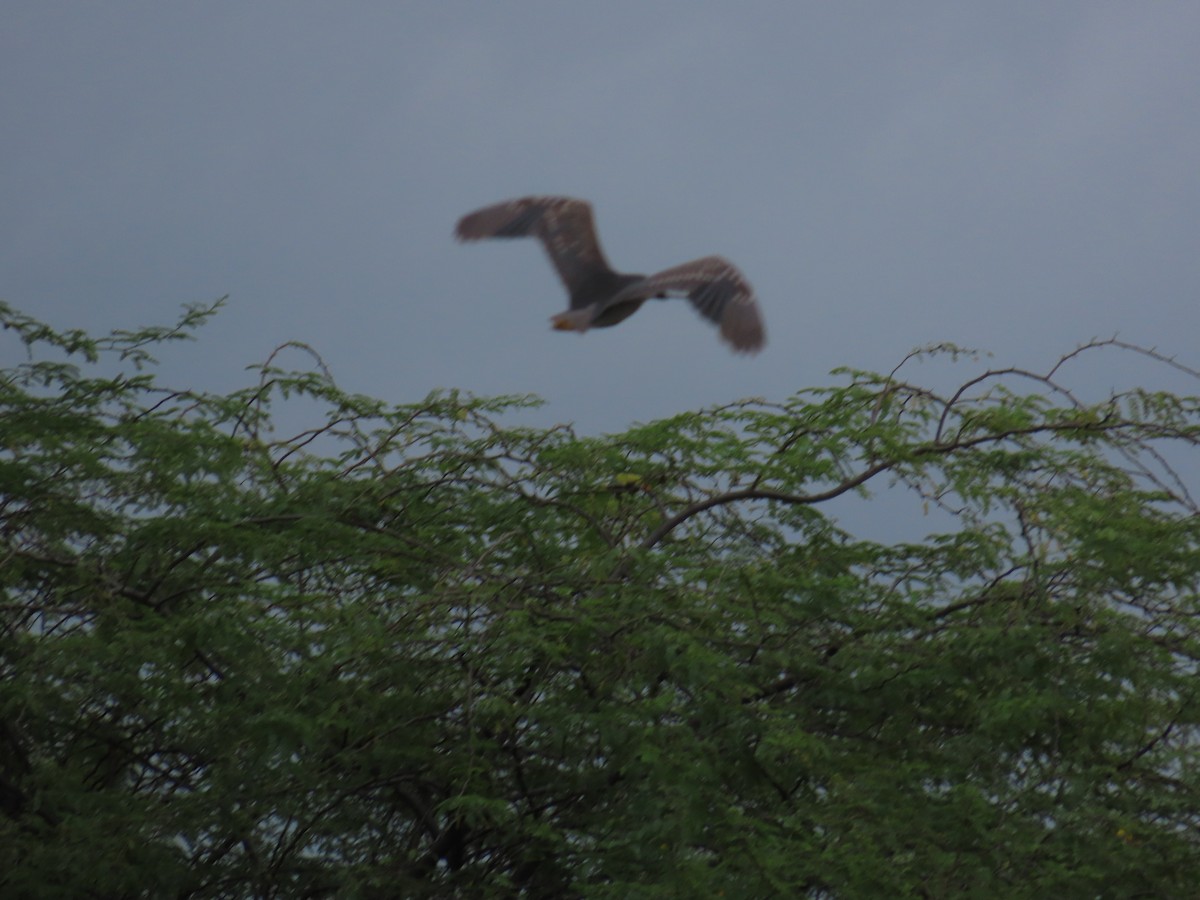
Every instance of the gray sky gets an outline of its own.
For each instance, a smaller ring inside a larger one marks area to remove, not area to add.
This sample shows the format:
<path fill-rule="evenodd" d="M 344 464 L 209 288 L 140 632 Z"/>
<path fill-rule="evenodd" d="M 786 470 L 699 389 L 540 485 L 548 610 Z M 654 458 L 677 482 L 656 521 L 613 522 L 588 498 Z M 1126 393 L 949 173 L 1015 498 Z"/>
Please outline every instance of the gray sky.
<path fill-rule="evenodd" d="M 1200 362 L 1200 4 L 1189 2 L 648 2 L 560 3 L 8 2 L 0 31 L 0 298 L 51 323 L 101 330 L 172 320 L 181 304 L 231 294 L 230 304 L 194 345 L 168 351 L 173 382 L 223 391 L 246 383 L 242 368 L 291 338 L 315 345 L 345 388 L 407 403 L 438 387 L 541 394 L 550 404 L 533 421 L 571 421 L 591 433 L 751 395 L 780 400 L 801 387 L 830 383 L 836 365 L 888 371 L 914 346 L 946 341 L 993 351 L 996 363 L 1044 366 L 1085 339 L 1115 334 Z M 604 246 L 616 268 L 648 272 L 714 252 L 735 260 L 758 289 L 770 343 L 759 357 L 735 357 L 682 301 L 651 304 L 619 328 L 576 335 L 551 332 L 547 317 L 565 307 L 565 295 L 533 241 L 457 245 L 450 233 L 459 214 L 524 193 L 566 193 L 593 201 Z M 1120 379 L 1102 366 L 1082 373 L 1104 389 Z"/>

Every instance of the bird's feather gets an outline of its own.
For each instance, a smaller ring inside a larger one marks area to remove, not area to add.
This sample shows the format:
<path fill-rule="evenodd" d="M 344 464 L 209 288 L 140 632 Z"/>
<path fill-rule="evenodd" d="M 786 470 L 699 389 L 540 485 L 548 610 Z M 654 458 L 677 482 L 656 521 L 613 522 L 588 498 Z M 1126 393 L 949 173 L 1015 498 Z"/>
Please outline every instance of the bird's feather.
<path fill-rule="evenodd" d="M 719 326 L 724 339 L 740 352 L 756 352 L 765 344 L 765 332 L 752 287 L 738 268 L 720 256 L 707 256 L 658 272 L 624 288 L 611 299 L 613 304 L 637 299 L 670 296 L 686 296 L 700 314 Z"/>
<path fill-rule="evenodd" d="M 457 223 L 456 234 L 460 240 L 532 236 L 539 239 L 569 293 L 576 295 L 591 282 L 612 271 L 602 251 L 596 233 L 591 206 L 585 201 L 567 197 L 537 196 L 508 201 L 483 208 L 465 216 Z"/>

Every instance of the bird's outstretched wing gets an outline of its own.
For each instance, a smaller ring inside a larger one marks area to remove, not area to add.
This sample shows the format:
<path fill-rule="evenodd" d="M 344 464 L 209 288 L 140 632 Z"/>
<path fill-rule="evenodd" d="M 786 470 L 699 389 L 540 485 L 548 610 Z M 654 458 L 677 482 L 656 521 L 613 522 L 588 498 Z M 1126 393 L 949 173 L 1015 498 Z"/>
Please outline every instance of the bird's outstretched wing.
<path fill-rule="evenodd" d="M 722 337 L 737 351 L 751 353 L 759 351 L 765 343 L 765 332 L 760 312 L 751 286 L 742 273 L 733 264 L 718 256 L 707 256 L 655 273 L 623 289 L 610 300 L 610 305 L 640 298 L 672 296 L 686 296 L 699 313 L 719 326 Z"/>
<path fill-rule="evenodd" d="M 567 197 L 535 196 L 511 200 L 482 208 L 463 217 L 457 224 L 456 235 L 459 240 L 535 236 L 541 241 L 560 277 L 571 294 L 596 274 L 611 271 L 596 235 L 591 206 L 585 201 Z"/>

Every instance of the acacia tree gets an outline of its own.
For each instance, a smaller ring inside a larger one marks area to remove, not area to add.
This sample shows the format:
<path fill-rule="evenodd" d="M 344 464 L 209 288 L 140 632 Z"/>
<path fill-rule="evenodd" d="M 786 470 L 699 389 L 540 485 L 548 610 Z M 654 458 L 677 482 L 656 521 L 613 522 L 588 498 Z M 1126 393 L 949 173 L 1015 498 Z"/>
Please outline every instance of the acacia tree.
<path fill-rule="evenodd" d="M 251 385 L 225 396 L 165 387 L 154 378 L 151 348 L 191 334 L 214 309 L 190 309 L 177 325 L 95 337 L 56 331 L 4 307 L 3 324 L 29 348 L 29 360 L 4 372 L 0 413 L 0 887 L 7 896 L 811 896 L 1185 896 L 1200 870 L 1197 680 L 1200 517 L 1185 480 L 1200 441 L 1200 402 L 1138 389 L 1085 404 L 1051 372 L 983 371 L 947 394 L 866 372 L 841 372 L 844 385 L 803 391 L 779 403 L 747 401 L 595 437 L 502 424 L 527 398 L 484 399 L 449 391 L 401 406 L 341 391 L 319 364 L 297 372 L 268 359 Z M 856 536 L 829 513 L 837 497 L 903 492 L 939 514 L 904 524 L 904 541 Z M 282 409 L 316 424 L 287 437 L 273 431 Z M 1077 353 L 1117 352 L 1151 354 L 1103 341 Z"/>

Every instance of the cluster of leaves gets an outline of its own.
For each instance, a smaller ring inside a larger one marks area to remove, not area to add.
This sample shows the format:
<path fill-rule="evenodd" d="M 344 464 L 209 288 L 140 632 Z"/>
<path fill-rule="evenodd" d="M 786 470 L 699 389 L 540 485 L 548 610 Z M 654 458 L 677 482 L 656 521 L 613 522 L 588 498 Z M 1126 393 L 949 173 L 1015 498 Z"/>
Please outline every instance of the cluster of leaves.
<path fill-rule="evenodd" d="M 528 398 L 480 399 L 449 391 L 400 407 L 341 391 L 319 364 L 304 372 L 263 364 L 253 385 L 223 397 L 157 385 L 148 348 L 190 334 L 213 310 L 191 309 L 176 327 L 93 337 L 62 334 L 4 307 L 2 323 L 29 347 L 29 361 L 2 373 L 0 396 L 0 890 L 9 896 L 812 896 L 1185 896 L 1200 872 L 1200 777 L 1196 664 L 1200 654 L 1200 518 L 1183 476 L 1200 442 L 1200 402 L 1141 390 L 1085 405 L 1047 373 L 990 370 L 944 396 L 889 376 L 843 372 L 847 385 L 683 415 L 603 438 L 499 424 Z M 871 488 L 914 495 L 948 527 L 916 540 L 872 541 L 836 525 L 827 503 Z M 319 423 L 288 438 L 274 433 L 283 400 Z"/>

